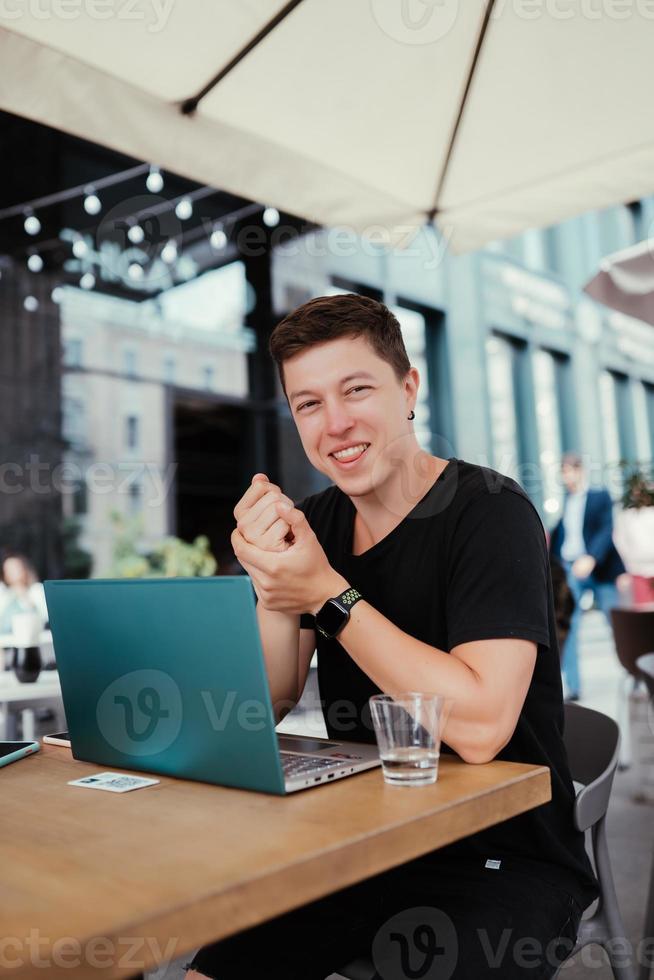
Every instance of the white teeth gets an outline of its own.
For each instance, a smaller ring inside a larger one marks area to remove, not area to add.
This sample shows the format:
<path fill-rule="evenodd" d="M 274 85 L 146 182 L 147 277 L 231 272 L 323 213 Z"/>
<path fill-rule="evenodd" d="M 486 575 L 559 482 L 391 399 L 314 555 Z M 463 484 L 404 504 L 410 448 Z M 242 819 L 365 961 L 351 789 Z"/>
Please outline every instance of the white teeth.
<path fill-rule="evenodd" d="M 360 444 L 359 446 L 351 447 L 345 450 L 333 453 L 332 455 L 339 460 L 357 456 L 367 448 L 367 444 Z"/>

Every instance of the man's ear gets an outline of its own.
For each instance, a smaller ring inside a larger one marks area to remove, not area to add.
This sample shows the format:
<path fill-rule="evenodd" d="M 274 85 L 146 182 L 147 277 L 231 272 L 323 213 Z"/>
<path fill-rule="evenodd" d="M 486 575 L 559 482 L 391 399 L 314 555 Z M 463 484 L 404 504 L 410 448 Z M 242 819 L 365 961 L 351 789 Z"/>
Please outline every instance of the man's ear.
<path fill-rule="evenodd" d="M 405 377 L 404 382 L 405 391 L 412 396 L 417 395 L 420 385 L 420 377 L 418 369 L 415 366 L 411 366 Z"/>

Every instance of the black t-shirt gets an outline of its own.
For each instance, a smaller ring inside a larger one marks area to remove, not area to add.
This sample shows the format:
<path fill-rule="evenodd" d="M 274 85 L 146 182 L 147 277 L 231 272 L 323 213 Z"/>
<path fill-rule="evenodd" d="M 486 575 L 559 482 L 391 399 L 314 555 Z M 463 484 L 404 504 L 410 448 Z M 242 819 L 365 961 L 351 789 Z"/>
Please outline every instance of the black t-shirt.
<path fill-rule="evenodd" d="M 549 565 L 544 531 L 537 512 L 518 483 L 492 470 L 452 458 L 431 489 L 387 536 L 363 553 L 352 555 L 355 509 L 351 500 L 335 485 L 298 503 L 334 568 L 362 593 L 364 599 L 404 632 L 445 652 L 469 641 L 498 638 L 522 638 L 539 644 L 533 677 L 513 736 L 496 758 L 549 766 L 553 791 L 551 802 L 421 858 L 435 865 L 466 861 L 483 868 L 487 860 L 501 860 L 502 866 L 534 874 L 570 892 L 584 909 L 599 893 L 584 846 L 583 835 L 574 828 L 572 815 L 574 792 L 562 738 L 563 720 L 562 690 Z M 375 741 L 367 698 L 380 691 L 337 641 L 324 638 L 316 631 L 320 696 L 329 737 L 361 741 Z M 314 628 L 314 616 L 302 614 L 301 628 Z"/>

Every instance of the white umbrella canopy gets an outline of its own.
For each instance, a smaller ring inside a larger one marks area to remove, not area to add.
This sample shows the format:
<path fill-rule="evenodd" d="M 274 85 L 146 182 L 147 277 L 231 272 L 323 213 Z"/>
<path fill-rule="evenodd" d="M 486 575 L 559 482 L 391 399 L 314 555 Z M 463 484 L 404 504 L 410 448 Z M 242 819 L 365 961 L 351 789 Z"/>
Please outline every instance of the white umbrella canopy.
<path fill-rule="evenodd" d="M 649 106 L 654 18 L 654 0 L 303 0 L 41 0 L 15 0 L 0 7 L 0 107 L 157 164 L 188 177 L 326 225 L 343 225 L 400 245 L 415 228 L 433 219 L 455 251 L 469 250 L 532 227 L 551 224 L 583 211 L 641 197 L 654 191 L 654 117 Z"/>
<path fill-rule="evenodd" d="M 599 272 L 584 286 L 584 291 L 594 299 L 624 314 L 654 325 L 654 239 L 649 239 L 631 247 L 608 255 L 602 260 Z"/>

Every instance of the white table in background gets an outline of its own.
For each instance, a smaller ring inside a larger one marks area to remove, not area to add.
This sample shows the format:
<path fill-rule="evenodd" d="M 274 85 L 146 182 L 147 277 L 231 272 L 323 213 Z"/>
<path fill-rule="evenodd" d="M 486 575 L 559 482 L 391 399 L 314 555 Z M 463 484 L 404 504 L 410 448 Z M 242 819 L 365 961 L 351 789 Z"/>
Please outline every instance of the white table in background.
<path fill-rule="evenodd" d="M 22 720 L 23 740 L 33 740 L 35 733 L 35 715 L 34 710 L 27 702 L 36 702 L 51 701 L 56 702 L 60 707 L 62 698 L 59 676 L 57 670 L 42 670 L 36 682 L 26 683 L 18 681 L 13 670 L 0 671 L 0 740 L 7 738 L 7 723 L 10 704 L 24 705 L 20 710 Z M 0 639 L 0 647 L 4 646 L 5 637 L 3 635 Z"/>

